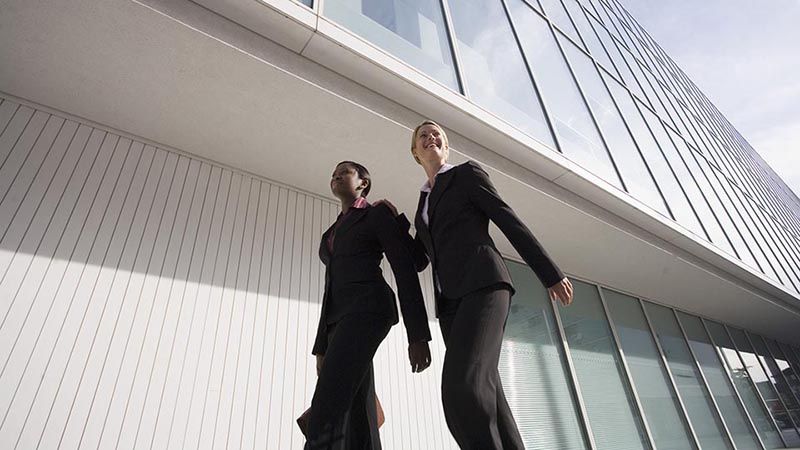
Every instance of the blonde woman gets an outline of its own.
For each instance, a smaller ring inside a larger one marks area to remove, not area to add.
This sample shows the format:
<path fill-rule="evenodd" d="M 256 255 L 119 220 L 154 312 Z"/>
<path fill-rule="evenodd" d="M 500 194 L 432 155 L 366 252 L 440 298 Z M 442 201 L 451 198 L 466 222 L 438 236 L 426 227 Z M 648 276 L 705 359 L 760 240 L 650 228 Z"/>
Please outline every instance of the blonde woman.
<path fill-rule="evenodd" d="M 457 443 L 464 449 L 525 449 L 505 396 L 497 368 L 505 323 L 514 290 L 509 272 L 489 234 L 489 221 L 494 222 L 547 288 L 551 300 L 560 300 L 565 306 L 571 303 L 573 295 L 572 285 L 550 258 L 531 232 L 501 198 L 484 170 L 473 160 L 456 166 L 447 163 L 449 148 L 445 131 L 433 121 L 425 121 L 415 128 L 412 137 L 411 152 L 414 159 L 424 170 L 426 177 L 421 189 L 415 220 L 416 235 L 413 241 L 408 237 L 417 270 L 422 271 L 431 261 L 436 297 L 436 308 L 446 348 L 442 378 L 442 398 L 446 422 Z M 411 226 L 402 214 L 397 219 L 406 230 Z M 394 206 L 385 201 L 396 216 Z"/>

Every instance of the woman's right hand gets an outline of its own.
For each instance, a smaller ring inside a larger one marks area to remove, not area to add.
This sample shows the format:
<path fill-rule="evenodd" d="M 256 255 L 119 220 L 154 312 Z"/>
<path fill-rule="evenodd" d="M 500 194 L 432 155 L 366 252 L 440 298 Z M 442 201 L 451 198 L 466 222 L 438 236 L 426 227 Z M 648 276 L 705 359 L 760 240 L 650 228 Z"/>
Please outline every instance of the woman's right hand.
<path fill-rule="evenodd" d="M 324 355 L 315 355 L 316 357 L 316 368 L 317 376 L 321 375 L 320 374 L 324 359 Z"/>
<path fill-rule="evenodd" d="M 417 373 L 421 372 L 430 366 L 431 362 L 431 355 L 429 345 L 427 341 L 419 341 L 411 344 L 408 347 L 409 359 L 413 373 Z"/>
<path fill-rule="evenodd" d="M 374 206 L 377 206 L 383 204 L 389 208 L 395 218 L 398 216 L 398 212 L 396 207 L 387 199 L 381 199 L 374 203 Z"/>

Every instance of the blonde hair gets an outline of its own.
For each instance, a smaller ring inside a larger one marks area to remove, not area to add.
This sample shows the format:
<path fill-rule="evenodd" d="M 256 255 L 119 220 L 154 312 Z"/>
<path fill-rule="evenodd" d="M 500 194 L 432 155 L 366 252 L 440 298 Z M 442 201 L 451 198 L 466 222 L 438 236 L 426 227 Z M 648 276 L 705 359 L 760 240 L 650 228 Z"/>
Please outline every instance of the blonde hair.
<path fill-rule="evenodd" d="M 419 131 L 422 127 L 426 125 L 430 125 L 434 126 L 438 128 L 440 132 L 446 149 L 449 149 L 449 142 L 445 131 L 442 126 L 435 122 L 431 120 L 426 120 L 421 123 L 417 125 L 412 134 L 411 143 L 411 147 L 412 155 L 417 163 L 421 165 L 421 163 L 417 156 L 413 153 L 416 143 L 417 136 Z"/>

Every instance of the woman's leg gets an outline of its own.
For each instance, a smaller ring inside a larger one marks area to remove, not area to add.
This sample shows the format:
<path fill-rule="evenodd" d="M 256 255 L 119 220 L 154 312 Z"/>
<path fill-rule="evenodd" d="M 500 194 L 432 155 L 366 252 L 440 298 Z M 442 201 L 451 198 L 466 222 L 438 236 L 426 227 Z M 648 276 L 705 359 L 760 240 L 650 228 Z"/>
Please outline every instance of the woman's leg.
<path fill-rule="evenodd" d="M 440 323 L 447 348 L 444 361 L 442 380 L 442 395 L 445 417 L 449 428 L 461 449 L 524 449 L 522 441 L 503 392 L 498 370 L 499 357 L 505 323 L 510 305 L 510 292 L 505 289 L 479 291 L 452 302 L 445 315 L 440 312 Z"/>
<path fill-rule="evenodd" d="M 329 341 L 323 365 L 320 372 L 312 401 L 308 427 L 306 449 L 351 449 L 346 446 L 347 441 L 354 442 L 371 441 L 372 432 L 368 429 L 362 429 L 365 421 L 369 426 L 368 415 L 362 411 L 370 406 L 365 403 L 370 396 L 373 402 L 371 406 L 374 410 L 374 388 L 372 384 L 372 360 L 377 349 L 391 326 L 388 319 L 374 314 L 351 314 L 340 320 L 329 334 Z M 356 433 L 350 439 L 346 439 L 347 434 Z M 358 450 L 364 448 L 359 445 Z"/>

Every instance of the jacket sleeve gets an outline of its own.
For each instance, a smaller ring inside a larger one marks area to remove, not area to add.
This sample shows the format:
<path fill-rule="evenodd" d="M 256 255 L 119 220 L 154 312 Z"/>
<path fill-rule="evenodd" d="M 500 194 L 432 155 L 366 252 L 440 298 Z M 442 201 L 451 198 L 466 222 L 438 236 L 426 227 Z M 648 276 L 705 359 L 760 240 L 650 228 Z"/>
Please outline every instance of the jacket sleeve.
<path fill-rule="evenodd" d="M 410 223 L 405 214 L 401 214 L 395 218 L 395 219 L 400 228 L 404 242 L 412 256 L 414 262 L 414 266 L 417 272 L 422 272 L 427 267 L 429 260 L 424 247 L 417 234 L 413 239 L 409 233 L 410 227 Z"/>
<path fill-rule="evenodd" d="M 312 351 L 312 355 L 325 355 L 327 348 L 327 327 L 324 310 L 322 314 L 321 314 L 313 347 Z"/>
<path fill-rule="evenodd" d="M 392 215 L 388 207 L 378 205 L 375 209 L 376 233 L 393 271 L 397 284 L 399 303 L 407 333 L 409 343 L 431 340 L 427 313 L 415 265 L 407 242 L 410 238 L 408 231 L 404 232 Z"/>
<path fill-rule="evenodd" d="M 466 165 L 465 172 L 468 177 L 469 195 L 470 200 L 494 222 L 507 238 L 523 259 L 546 287 L 551 287 L 563 279 L 564 275 L 551 259 L 527 226 L 523 224 L 511 208 L 501 198 L 490 180 L 487 172 L 475 162 L 469 161 Z"/>

